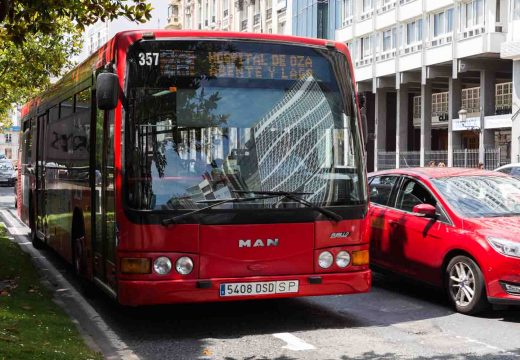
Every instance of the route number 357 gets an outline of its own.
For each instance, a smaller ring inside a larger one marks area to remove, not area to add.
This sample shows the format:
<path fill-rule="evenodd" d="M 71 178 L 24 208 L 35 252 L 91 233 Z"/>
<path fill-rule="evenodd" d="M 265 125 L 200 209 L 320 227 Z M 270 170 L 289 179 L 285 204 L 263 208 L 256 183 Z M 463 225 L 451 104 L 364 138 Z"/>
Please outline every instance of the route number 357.
<path fill-rule="evenodd" d="M 155 65 L 155 66 L 159 65 L 159 53 L 152 53 L 148 52 L 146 53 L 140 53 L 138 54 L 139 60 L 139 65 L 142 66 L 148 65 L 149 66 Z"/>

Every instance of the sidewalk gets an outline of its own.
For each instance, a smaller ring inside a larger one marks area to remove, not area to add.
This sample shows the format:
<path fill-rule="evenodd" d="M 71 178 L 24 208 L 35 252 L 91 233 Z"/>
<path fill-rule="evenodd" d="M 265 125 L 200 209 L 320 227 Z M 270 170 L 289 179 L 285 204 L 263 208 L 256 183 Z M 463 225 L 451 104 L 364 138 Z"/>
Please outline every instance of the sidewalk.
<path fill-rule="evenodd" d="M 15 254 L 8 257 L 16 260 L 9 261 L 13 264 L 23 261 L 29 261 L 27 266 L 34 282 L 47 301 L 52 303 L 55 309 L 53 312 L 67 318 L 67 324 L 72 324 L 72 331 L 65 330 L 70 334 L 74 334 L 75 343 L 81 344 L 86 354 L 83 358 L 78 351 L 72 352 L 70 356 L 58 353 L 42 357 L 36 354 L 31 354 L 26 357 L 20 355 L 4 354 L 2 335 L 4 330 L 3 319 L 3 297 L 0 295 L 0 360 L 23 359 L 103 359 L 114 360 L 118 359 L 133 360 L 140 359 L 119 337 L 106 323 L 100 315 L 50 261 L 46 258 L 45 251 L 36 250 L 32 245 L 27 235 L 30 231 L 19 219 L 13 209 L 0 208 L 0 221 L 3 221 L 10 235 L 3 230 L 5 241 Z M 1 269 L 4 267 L 4 263 L 0 261 L 0 281 L 4 279 Z M 5 250 L 0 246 L 0 253 L 2 257 Z M 39 345 L 43 348 L 49 346 L 44 342 Z M 14 275 L 9 275 L 10 279 Z"/>

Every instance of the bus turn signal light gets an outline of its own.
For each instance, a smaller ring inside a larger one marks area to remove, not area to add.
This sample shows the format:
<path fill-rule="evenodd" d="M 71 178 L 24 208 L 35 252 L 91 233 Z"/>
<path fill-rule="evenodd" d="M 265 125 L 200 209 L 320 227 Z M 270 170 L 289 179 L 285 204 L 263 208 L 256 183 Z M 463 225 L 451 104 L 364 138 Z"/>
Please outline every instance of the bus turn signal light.
<path fill-rule="evenodd" d="M 121 273 L 126 274 L 147 274 L 151 273 L 151 263 L 150 259 L 146 258 L 121 258 Z"/>
<path fill-rule="evenodd" d="M 367 250 L 361 250 L 359 251 L 353 251 L 352 254 L 352 265 L 354 266 L 367 265 L 369 264 L 369 251 Z"/>

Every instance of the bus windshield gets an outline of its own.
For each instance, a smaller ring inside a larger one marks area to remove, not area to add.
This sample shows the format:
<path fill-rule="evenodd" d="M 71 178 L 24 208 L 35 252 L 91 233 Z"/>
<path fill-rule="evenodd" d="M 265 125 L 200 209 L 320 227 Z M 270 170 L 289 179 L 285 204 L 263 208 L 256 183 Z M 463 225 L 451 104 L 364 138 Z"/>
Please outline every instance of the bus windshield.
<path fill-rule="evenodd" d="M 323 48 L 254 41 L 192 40 L 172 41 L 143 41 L 133 45 L 128 54 L 125 108 L 125 172 L 126 202 L 129 207 L 141 210 L 175 210 L 196 209 L 206 206 L 208 200 L 250 196 L 236 191 L 280 191 L 306 193 L 302 198 L 319 206 L 357 205 L 366 203 L 360 135 L 353 89 L 346 57 L 337 51 Z M 221 208 L 270 208 L 284 206 L 302 207 L 300 203 L 275 198 L 225 204 Z"/>

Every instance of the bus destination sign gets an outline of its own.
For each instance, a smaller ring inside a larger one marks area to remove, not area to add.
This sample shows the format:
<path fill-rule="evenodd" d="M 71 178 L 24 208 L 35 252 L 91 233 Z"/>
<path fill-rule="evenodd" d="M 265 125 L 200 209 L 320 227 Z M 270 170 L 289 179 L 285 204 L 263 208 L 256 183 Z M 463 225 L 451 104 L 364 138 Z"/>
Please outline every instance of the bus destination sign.
<path fill-rule="evenodd" d="M 166 50 L 160 52 L 160 73 L 167 76 L 199 76 L 203 74 L 211 77 L 222 78 L 253 79 L 282 80 L 294 80 L 303 79 L 313 75 L 314 71 L 314 64 L 312 56 L 281 54 L 219 51 L 215 52 L 208 52 L 206 58 L 202 60 L 196 56 L 195 51 L 175 50 Z"/>

